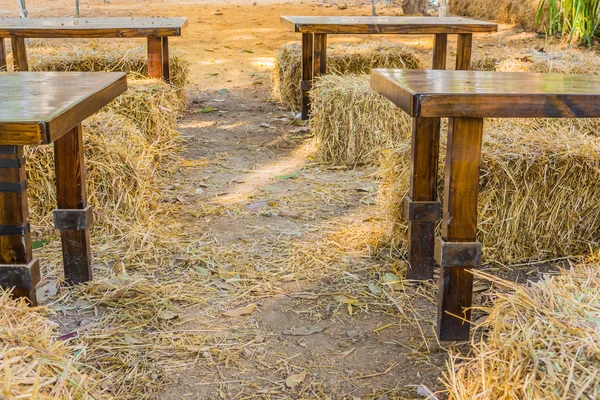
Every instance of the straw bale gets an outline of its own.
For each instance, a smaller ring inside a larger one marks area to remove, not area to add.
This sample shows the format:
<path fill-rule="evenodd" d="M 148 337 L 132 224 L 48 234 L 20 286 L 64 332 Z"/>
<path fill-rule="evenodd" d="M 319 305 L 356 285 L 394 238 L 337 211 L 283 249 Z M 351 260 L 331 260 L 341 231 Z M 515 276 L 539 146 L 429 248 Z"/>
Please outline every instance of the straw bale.
<path fill-rule="evenodd" d="M 156 170 L 153 160 L 153 154 L 144 136 L 130 119 L 109 111 L 103 111 L 89 118 L 84 124 L 84 151 L 88 200 L 94 207 L 95 226 L 104 233 L 111 232 L 133 222 L 147 219 L 157 203 L 157 193 L 154 189 Z M 52 210 L 56 208 L 56 197 L 53 146 L 27 146 L 26 151 L 30 206 L 32 227 L 43 232 L 52 231 Z"/>
<path fill-rule="evenodd" d="M 50 312 L 46 307 L 29 307 L 24 298 L 19 301 L 11 299 L 9 292 L 0 289 L 0 383 L 0 398 L 13 399 L 19 398 L 70 399 L 109 398 L 99 393 L 98 382 L 84 372 L 79 359 L 84 347 L 71 342 L 56 339 L 57 325 L 45 316 Z"/>
<path fill-rule="evenodd" d="M 310 123 L 316 141 L 318 160 L 326 164 L 354 166 L 376 161 L 382 148 L 391 148 L 399 141 L 405 141 L 410 135 L 410 117 L 369 87 L 369 75 L 349 76 L 327 75 L 318 80 L 312 93 L 313 114 Z"/>
<path fill-rule="evenodd" d="M 129 74 L 147 76 L 147 52 L 145 46 L 130 47 L 130 45 L 104 46 L 93 44 L 70 48 L 43 46 L 30 46 L 28 52 L 30 71 L 90 71 L 94 72 L 103 71 L 114 71 L 125 72 Z M 181 91 L 190 82 L 189 71 L 189 63 L 186 59 L 184 53 L 178 50 L 170 50 L 170 80 L 174 87 Z M 12 57 L 9 57 L 9 65 L 12 61 Z"/>
<path fill-rule="evenodd" d="M 600 217 L 597 207 L 600 190 L 600 137 L 583 134 L 574 125 L 557 125 L 551 120 L 515 119 L 486 120 L 484 127 L 484 139 L 481 166 L 479 205 L 479 229 L 478 238 L 483 244 L 483 254 L 486 261 L 512 262 L 582 254 L 587 252 L 600 241 Z M 405 239 L 407 224 L 402 214 L 402 200 L 409 190 L 410 144 L 406 142 L 386 153 L 379 171 L 384 181 L 381 192 L 382 202 L 387 203 L 388 217 L 391 224 L 391 243 L 401 249 L 406 247 Z M 445 148 L 443 144 L 441 151 L 439 196 L 443 196 L 443 165 L 445 158 Z"/>
<path fill-rule="evenodd" d="M 527 286 L 505 281 L 480 273 L 476 274 L 488 279 L 505 290 L 496 291 L 494 305 L 482 309 L 489 314 L 480 328 L 486 332 L 472 341 L 472 354 L 465 358 L 456 355 L 452 357 L 443 381 L 447 388 L 451 400 L 474 399 L 489 400 L 518 399 L 593 399 L 600 397 L 600 278 L 600 263 L 575 266 L 571 271 L 564 270 L 557 276 L 548 276 L 538 282 Z"/>
<path fill-rule="evenodd" d="M 515 24 L 529 31 L 543 30 L 543 25 L 536 28 L 536 20 L 539 0 L 499 0 L 495 1 L 481 0 L 451 0 L 449 3 L 450 14 L 456 15 L 467 16 L 482 19 L 495 20 L 504 23 Z"/>
<path fill-rule="evenodd" d="M 329 74 L 343 75 L 350 74 L 362 74 L 369 73 L 372 68 L 395 68 L 418 69 L 422 68 L 422 63 L 413 51 L 401 45 L 384 40 L 363 43 L 358 45 L 348 44 L 338 44 L 328 47 L 327 61 Z M 301 48 L 299 44 L 291 44 L 283 47 L 276 59 L 275 66 L 271 74 L 272 82 L 272 96 L 286 108 L 296 112 L 300 110 L 301 91 L 299 86 L 301 77 Z"/>

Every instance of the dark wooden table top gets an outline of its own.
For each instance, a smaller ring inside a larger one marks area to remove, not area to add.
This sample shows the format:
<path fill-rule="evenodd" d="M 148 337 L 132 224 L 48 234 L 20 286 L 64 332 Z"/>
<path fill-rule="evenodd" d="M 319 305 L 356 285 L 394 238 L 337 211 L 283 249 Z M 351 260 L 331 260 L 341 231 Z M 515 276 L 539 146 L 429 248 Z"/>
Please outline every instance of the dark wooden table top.
<path fill-rule="evenodd" d="M 11 73 L 5 72 L 0 75 L 0 145 L 26 145 L 51 143 L 79 124 L 121 94 L 127 89 L 126 74 L 118 72 L 101 73 L 89 72 L 23 72 Z"/>
<path fill-rule="evenodd" d="M 371 77 L 371 87 L 384 96 L 413 117 L 529 117 L 533 118 L 554 117 L 600 117 L 600 76 L 532 73 L 429 70 L 373 69 Z"/>
<path fill-rule="evenodd" d="M 364 16 L 348 17 L 300 16 L 281 16 L 281 23 L 295 32 L 310 33 L 345 34 L 448 34 L 494 32 L 498 30 L 498 24 L 460 17 L 376 17 Z"/>
<path fill-rule="evenodd" d="M 47 38 L 115 38 L 180 36 L 183 29 L 187 24 L 187 18 L 51 18 L 45 19 L 29 18 L 25 19 L 17 18 L 0 18 L 0 37 Z"/>

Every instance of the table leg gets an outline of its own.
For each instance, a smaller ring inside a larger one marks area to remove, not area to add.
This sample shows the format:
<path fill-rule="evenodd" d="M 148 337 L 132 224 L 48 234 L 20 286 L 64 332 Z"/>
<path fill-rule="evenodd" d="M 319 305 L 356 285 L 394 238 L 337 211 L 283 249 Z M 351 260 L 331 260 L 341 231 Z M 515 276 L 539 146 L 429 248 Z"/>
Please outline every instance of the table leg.
<path fill-rule="evenodd" d="M 26 43 L 24 38 L 11 38 L 11 44 L 13 57 L 14 69 L 16 71 L 29 71 L 26 47 Z"/>
<path fill-rule="evenodd" d="M 457 49 L 456 70 L 471 70 L 472 41 L 472 34 L 459 34 L 458 37 Z"/>
<path fill-rule="evenodd" d="M 314 39 L 313 70 L 313 77 L 321 76 L 326 74 L 327 52 L 327 34 L 314 34 Z"/>
<path fill-rule="evenodd" d="M 7 69 L 6 51 L 5 46 L 4 38 L 0 38 L 0 71 L 6 71 Z"/>
<path fill-rule="evenodd" d="M 404 215 L 409 222 L 408 229 L 408 256 L 409 266 L 407 272 L 407 279 L 416 280 L 426 280 L 433 279 L 435 261 L 434 256 L 435 229 L 436 221 L 440 219 L 441 207 L 438 198 L 437 188 L 439 152 L 440 118 L 414 118 L 412 132 L 411 177 L 409 196 L 404 199 Z"/>
<path fill-rule="evenodd" d="M 163 78 L 163 42 L 161 37 L 148 37 L 147 40 L 148 62 L 148 77 L 153 78 Z"/>
<path fill-rule="evenodd" d="M 309 117 L 310 103 L 309 91 L 312 89 L 314 67 L 313 64 L 314 33 L 302 33 L 302 75 L 300 84 L 302 93 L 301 114 L 301 119 L 306 121 Z"/>
<path fill-rule="evenodd" d="M 447 62 L 447 34 L 436 34 L 435 37 L 434 43 L 433 58 L 432 69 L 437 70 L 445 70 Z"/>
<path fill-rule="evenodd" d="M 13 296 L 28 298 L 32 305 L 37 305 L 36 286 L 40 279 L 40 270 L 38 260 L 32 258 L 32 244 L 29 221 L 29 215 L 27 193 L 27 183 L 25 167 L 24 150 L 23 146 L 0 146 L 0 287 L 5 288 L 13 288 Z"/>
<path fill-rule="evenodd" d="M 169 52 L 168 37 L 163 37 L 162 40 L 162 76 L 164 81 L 166 82 L 170 82 L 170 67 Z"/>
<path fill-rule="evenodd" d="M 439 302 L 437 329 L 439 339 L 445 341 L 469 339 L 470 328 L 473 276 L 468 269 L 480 267 L 481 245 L 476 239 L 477 227 L 477 206 L 479 187 L 479 170 L 482 142 L 483 118 L 450 118 L 449 123 L 445 172 L 444 199 L 442 219 L 442 237 L 436 239 L 435 250 L 435 259 L 441 267 L 439 286 Z"/>
<path fill-rule="evenodd" d="M 92 224 L 92 207 L 87 205 L 85 183 L 85 176 L 82 135 L 82 126 L 79 125 L 54 142 L 58 209 L 54 211 L 54 220 L 56 229 L 60 230 L 62 244 L 65 281 L 69 284 L 76 284 L 92 280 L 90 241 L 89 242 L 89 229 Z"/>

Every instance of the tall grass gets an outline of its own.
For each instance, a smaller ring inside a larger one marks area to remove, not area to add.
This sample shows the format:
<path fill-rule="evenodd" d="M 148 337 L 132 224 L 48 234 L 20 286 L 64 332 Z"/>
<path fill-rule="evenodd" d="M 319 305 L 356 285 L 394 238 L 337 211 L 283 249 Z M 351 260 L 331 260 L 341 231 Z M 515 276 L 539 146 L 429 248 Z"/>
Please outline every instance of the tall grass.
<path fill-rule="evenodd" d="M 591 46 L 600 33 L 600 0 L 541 0 L 538 9 L 536 22 L 539 25 L 542 19 L 547 17 L 547 33 L 552 35 L 557 34 L 569 34 L 569 41 L 577 38 L 587 45 Z"/>

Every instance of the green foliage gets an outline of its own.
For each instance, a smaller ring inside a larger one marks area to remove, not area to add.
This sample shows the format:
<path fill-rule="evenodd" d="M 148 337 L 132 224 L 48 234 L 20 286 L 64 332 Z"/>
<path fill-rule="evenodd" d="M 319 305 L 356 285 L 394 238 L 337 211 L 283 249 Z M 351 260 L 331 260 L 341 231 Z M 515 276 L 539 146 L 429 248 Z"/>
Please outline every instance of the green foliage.
<path fill-rule="evenodd" d="M 547 26 L 548 34 L 569 34 L 569 40 L 571 41 L 576 37 L 586 44 L 591 46 L 595 39 L 599 38 L 600 30 L 600 0 L 540 0 L 537 16 L 537 24 L 540 24 L 541 20 L 547 18 Z"/>

